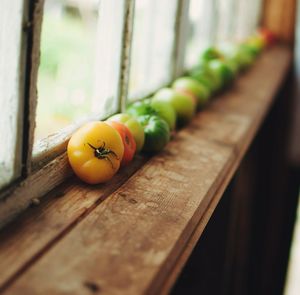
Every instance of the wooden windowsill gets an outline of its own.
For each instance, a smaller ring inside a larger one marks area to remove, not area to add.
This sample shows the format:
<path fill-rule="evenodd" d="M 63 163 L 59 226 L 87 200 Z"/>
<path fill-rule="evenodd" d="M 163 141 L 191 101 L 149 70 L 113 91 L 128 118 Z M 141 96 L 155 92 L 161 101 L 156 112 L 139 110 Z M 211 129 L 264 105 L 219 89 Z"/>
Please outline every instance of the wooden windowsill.
<path fill-rule="evenodd" d="M 73 178 L 60 186 L 45 197 L 40 205 L 28 210 L 0 233 L 0 293 L 9 294 L 138 294 L 146 293 L 155 294 L 167 293 L 190 254 L 251 142 L 265 117 L 276 93 L 288 71 L 291 61 L 291 51 L 285 47 L 274 47 L 260 57 L 255 66 L 237 80 L 234 86 L 211 103 L 204 111 L 199 113 L 189 126 L 178 132 L 163 152 L 151 158 L 139 156 L 130 167 L 123 170 L 107 185 L 88 186 Z"/>

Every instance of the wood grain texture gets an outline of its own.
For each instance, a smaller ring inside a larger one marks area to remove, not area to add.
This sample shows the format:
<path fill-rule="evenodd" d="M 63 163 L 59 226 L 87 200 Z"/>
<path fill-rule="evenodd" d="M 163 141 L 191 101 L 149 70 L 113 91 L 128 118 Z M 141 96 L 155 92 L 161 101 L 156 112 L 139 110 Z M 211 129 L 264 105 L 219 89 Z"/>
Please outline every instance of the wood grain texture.
<path fill-rule="evenodd" d="M 262 17 L 262 26 L 269 29 L 273 32 L 282 40 L 291 44 L 295 43 L 294 42 L 295 36 L 295 29 L 296 7 L 296 0 L 264 0 L 263 12 Z"/>
<path fill-rule="evenodd" d="M 264 54 L 253 68 L 239 79 L 232 89 L 217 99 L 204 111 L 199 114 L 188 127 L 178 133 L 162 153 L 152 158 L 140 169 L 124 183 L 124 178 L 119 184 L 105 187 L 89 187 L 75 181 L 68 183 L 61 187 L 64 197 L 55 199 L 55 193 L 59 195 L 59 189 L 49 195 L 46 202 L 42 204 L 31 213 L 27 213 L 0 234 L 0 280 L 4 294 L 106 294 L 152 294 L 167 293 L 194 246 L 226 187 L 258 129 L 288 68 L 291 58 L 290 50 L 284 48 L 275 48 Z M 118 188 L 113 194 L 109 189 L 113 187 Z"/>
<path fill-rule="evenodd" d="M 2 194 L 0 194 L 0 227 L 2 227 L 18 214 L 28 208 L 32 202 L 33 199 L 39 198 L 52 189 L 56 187 L 73 174 L 68 163 L 66 152 L 35 173 L 32 174 L 23 181 L 11 187 Z"/>
<path fill-rule="evenodd" d="M 68 231 L 84 216 L 95 206 L 101 202 L 131 176 L 138 169 L 147 161 L 146 157 L 137 156 L 131 166 L 118 173 L 116 177 L 107 185 L 89 186 L 85 185 L 76 179 L 70 178 L 67 182 L 60 186 L 53 192 L 43 198 L 40 205 L 31 207 L 22 215 L 0 233 L 0 256 L 2 260 L 0 264 L 0 270 L 5 269 L 5 273 L 1 271 L 0 280 L 0 292 L 2 286 L 12 279 L 16 273 L 25 268 L 30 261 L 41 254 L 52 243 L 60 236 Z M 68 173 L 69 167 L 60 166 L 56 163 L 51 162 L 52 167 L 47 167 L 47 174 L 51 172 L 54 186 L 60 174 L 56 170 L 62 170 Z M 24 195 L 24 203 L 27 203 L 27 198 L 36 199 L 39 194 L 35 187 L 26 184 L 22 188 Z M 34 181 L 35 185 L 39 183 L 41 188 L 46 185 L 40 177 L 37 174 Z M 7 199 L 7 202 L 14 202 L 14 194 Z M 19 255 L 15 255 L 15 244 L 19 245 L 18 251 Z M 7 214 L 4 210 L 0 210 L 0 214 Z M 58 163 L 65 163 L 59 159 Z M 48 186 L 52 184 L 47 183 Z"/>

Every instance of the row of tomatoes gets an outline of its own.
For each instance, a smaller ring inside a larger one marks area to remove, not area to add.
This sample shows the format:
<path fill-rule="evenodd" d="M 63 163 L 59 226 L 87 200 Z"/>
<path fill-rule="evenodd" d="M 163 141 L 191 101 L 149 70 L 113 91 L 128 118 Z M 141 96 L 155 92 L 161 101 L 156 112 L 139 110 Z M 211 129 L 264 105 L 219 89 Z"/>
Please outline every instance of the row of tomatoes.
<path fill-rule="evenodd" d="M 171 87 L 160 89 L 152 98 L 130 104 L 125 113 L 114 115 L 107 120 L 90 122 L 81 127 L 72 135 L 67 148 L 69 162 L 76 175 L 85 182 L 92 184 L 102 183 L 108 181 L 116 174 L 120 167 L 128 165 L 133 159 L 135 154 L 141 151 L 155 153 L 163 149 L 170 139 L 172 131 L 177 127 L 183 126 L 191 120 L 197 111 L 203 107 L 212 95 L 228 86 L 234 79 L 239 72 L 252 64 L 256 57 L 265 46 L 273 42 L 270 31 L 267 35 L 264 30 L 263 33 L 257 34 L 241 44 L 227 47 L 223 50 L 212 47 L 208 48 L 201 54 L 198 64 L 186 76 L 175 80 Z"/>

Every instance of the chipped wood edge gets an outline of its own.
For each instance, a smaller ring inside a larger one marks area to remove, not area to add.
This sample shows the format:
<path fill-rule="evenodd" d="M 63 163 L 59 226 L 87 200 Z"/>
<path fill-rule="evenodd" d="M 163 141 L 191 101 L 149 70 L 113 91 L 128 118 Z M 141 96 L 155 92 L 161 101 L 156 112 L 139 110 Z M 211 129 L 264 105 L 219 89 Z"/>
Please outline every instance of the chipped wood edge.
<path fill-rule="evenodd" d="M 69 140 L 72 134 L 81 126 L 85 123 L 92 121 L 105 120 L 110 116 L 106 113 L 88 117 L 81 120 L 62 129 L 62 130 L 34 143 L 33 148 L 31 162 L 31 172 L 34 172 L 41 168 L 46 164 L 53 160 L 65 152 Z"/>
<path fill-rule="evenodd" d="M 32 170 L 31 160 L 32 156 L 32 152 L 34 140 L 34 134 L 36 122 L 36 111 L 38 95 L 37 92 L 37 84 L 38 72 L 40 61 L 40 51 L 41 31 L 43 18 L 44 0 L 36 0 L 33 5 L 31 2 L 28 3 L 34 6 L 30 9 L 34 10 L 28 12 L 33 15 L 30 18 L 31 26 L 31 31 L 28 36 L 27 53 L 27 60 L 28 74 L 29 76 L 27 81 L 29 88 L 25 90 L 25 96 L 24 123 L 24 149 L 23 153 L 25 169 L 25 175 L 29 175 Z"/>
<path fill-rule="evenodd" d="M 30 206 L 35 199 L 38 199 L 49 192 L 73 174 L 69 165 L 66 152 L 64 153 L 46 165 L 46 166 L 19 183 L 10 188 L 0 195 L 0 228 L 2 227 L 10 221 L 21 212 Z"/>
<path fill-rule="evenodd" d="M 19 64 L 20 64 L 19 82 L 18 97 L 19 101 L 18 105 L 17 122 L 16 143 L 14 165 L 14 169 L 16 178 L 22 176 L 23 164 L 23 148 L 24 136 L 26 132 L 23 127 L 24 116 L 25 98 L 24 92 L 25 90 L 27 55 L 28 36 L 27 32 L 30 21 L 28 11 L 28 2 L 23 3 L 23 11 L 22 28 L 20 48 L 21 48 Z"/>

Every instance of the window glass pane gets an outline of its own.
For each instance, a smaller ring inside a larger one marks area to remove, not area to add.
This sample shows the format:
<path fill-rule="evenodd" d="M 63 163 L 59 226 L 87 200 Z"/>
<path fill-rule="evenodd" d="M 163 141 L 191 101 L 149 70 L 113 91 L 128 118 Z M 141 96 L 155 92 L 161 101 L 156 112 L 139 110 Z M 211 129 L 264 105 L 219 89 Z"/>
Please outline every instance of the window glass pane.
<path fill-rule="evenodd" d="M 242 40 L 246 38 L 250 35 L 254 33 L 258 25 L 260 18 L 260 17 L 262 2 L 261 0 L 254 0 L 250 1 L 246 0 L 240 0 L 238 3 L 237 15 L 236 32 L 236 36 L 238 40 Z"/>
<path fill-rule="evenodd" d="M 252 20 L 251 24 L 251 28 L 252 32 L 257 30 L 257 29 L 260 25 L 262 9 L 262 4 L 263 4 L 262 0 L 254 0 L 253 3 Z"/>
<path fill-rule="evenodd" d="M 185 68 L 187 69 L 194 65 L 197 62 L 199 54 L 203 48 L 207 47 L 215 42 L 217 21 L 218 21 L 217 13 L 216 8 L 217 8 L 215 0 L 208 1 L 206 0 L 191 0 L 189 10 L 189 34 L 185 60 Z"/>
<path fill-rule="evenodd" d="M 135 4 L 135 12 L 133 34 L 133 41 L 131 55 L 131 65 L 129 87 L 129 98 L 132 99 L 138 98 L 154 91 L 161 86 L 170 82 L 172 75 L 172 59 L 174 40 L 175 34 L 174 34 L 176 15 L 177 1 L 173 0 L 138 0 Z"/>
<path fill-rule="evenodd" d="M 38 104 L 36 121 L 35 142 L 68 126 L 67 130 L 71 130 L 69 125 L 76 126 L 89 118 L 99 118 L 107 116 L 117 110 L 117 89 L 119 77 L 119 69 L 123 22 L 123 1 L 112 0 L 108 1 L 104 0 L 76 0 L 72 1 L 56 0 L 45 0 L 44 20 L 42 28 L 41 49 L 41 60 L 38 77 Z"/>
<path fill-rule="evenodd" d="M 15 0 L 0 0 L 0 71 L 1 75 L 0 80 L 0 106 L 1 104 L 0 119 L 0 188 L 7 184 L 16 177 L 19 176 L 21 167 L 22 134 L 19 134 L 22 124 L 22 101 L 23 85 L 20 80 L 22 71 L 21 64 L 21 46 L 23 10 L 23 1 Z"/>
<path fill-rule="evenodd" d="M 238 1 L 236 0 L 219 0 L 218 11 L 218 20 L 217 39 L 218 43 L 228 42 L 233 41 L 234 37 L 234 30 L 236 15 L 236 6 Z"/>

